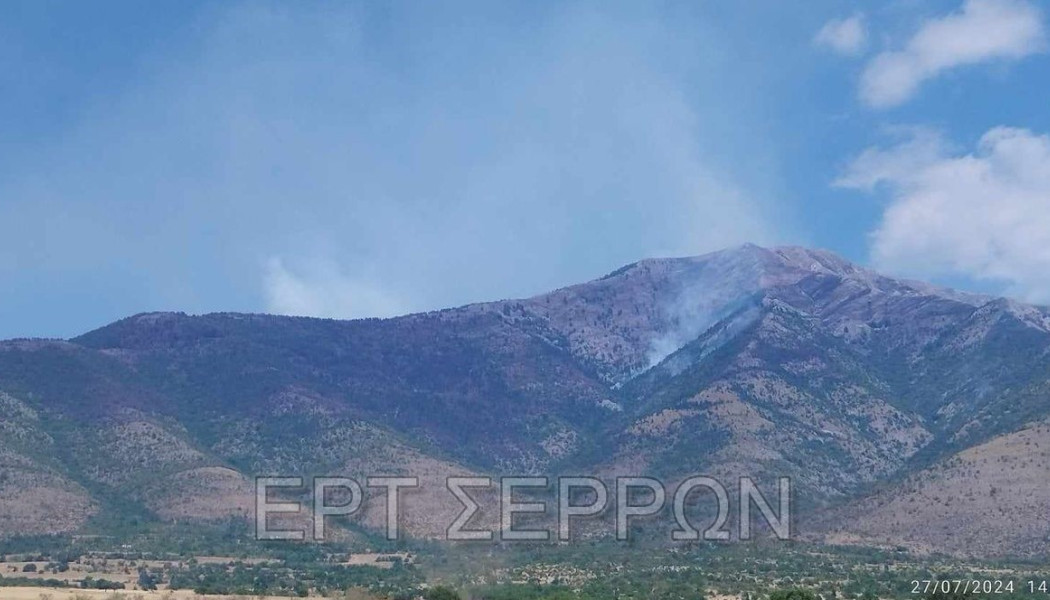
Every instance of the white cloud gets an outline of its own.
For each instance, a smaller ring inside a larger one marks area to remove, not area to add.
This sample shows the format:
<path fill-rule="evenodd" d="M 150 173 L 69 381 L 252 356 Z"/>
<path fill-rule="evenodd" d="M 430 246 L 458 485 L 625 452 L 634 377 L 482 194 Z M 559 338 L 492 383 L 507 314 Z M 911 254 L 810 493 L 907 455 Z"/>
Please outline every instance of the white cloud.
<path fill-rule="evenodd" d="M 960 154 L 949 151 L 946 146 L 933 138 L 917 138 L 891 149 L 869 149 L 854 162 L 838 185 L 866 189 L 884 184 L 892 196 L 878 229 L 872 235 L 872 256 L 877 266 L 900 273 L 928 277 L 959 275 L 1006 284 L 1005 293 L 1035 302 L 1050 302 L 1050 137 L 1023 129 L 999 127 L 985 133 L 972 153 Z"/>
<path fill-rule="evenodd" d="M 883 108 L 900 105 L 912 97 L 922 83 L 949 69 L 996 60 L 1017 59 L 1042 51 L 1045 47 L 1046 35 L 1041 10 L 1026 0 L 966 0 L 958 12 L 926 21 L 902 49 L 883 52 L 872 59 L 861 76 L 860 97 L 872 107 Z"/>
<path fill-rule="evenodd" d="M 863 15 L 857 14 L 845 19 L 834 19 L 826 23 L 815 36 L 814 42 L 819 45 L 827 47 L 843 55 L 857 55 L 865 48 L 867 41 L 867 33 Z"/>
<path fill-rule="evenodd" d="M 342 318 L 390 317 L 408 312 L 404 304 L 390 293 L 372 283 L 348 277 L 329 261 L 316 261 L 300 271 L 290 270 L 281 258 L 275 257 L 266 262 L 265 288 L 268 312 L 285 315 Z"/>
<path fill-rule="evenodd" d="M 852 161 L 843 175 L 834 182 L 837 186 L 871 191 L 882 182 L 904 180 L 917 170 L 942 160 L 950 151 L 939 132 L 920 127 L 890 129 L 890 132 L 902 138 L 902 142 L 889 151 L 879 148 L 869 148 Z"/>

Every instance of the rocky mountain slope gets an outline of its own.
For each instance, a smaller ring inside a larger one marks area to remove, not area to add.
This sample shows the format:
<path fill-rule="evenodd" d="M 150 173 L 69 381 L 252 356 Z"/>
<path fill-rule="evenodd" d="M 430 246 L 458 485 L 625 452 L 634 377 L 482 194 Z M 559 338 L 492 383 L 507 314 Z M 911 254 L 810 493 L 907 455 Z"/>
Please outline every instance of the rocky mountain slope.
<path fill-rule="evenodd" d="M 1044 555 L 1050 533 L 1050 523 L 1044 515 L 1050 514 L 1050 498 L 1047 494 L 1047 483 L 1050 479 L 1050 426 L 1044 421 L 993 439 L 958 453 L 926 469 L 910 474 L 904 481 L 887 486 L 866 497 L 838 508 L 825 517 L 826 539 L 836 543 L 901 546 L 928 551 L 950 549 L 957 554 L 971 556 L 1004 555 Z"/>
<path fill-rule="evenodd" d="M 762 478 L 790 475 L 816 523 L 813 534 L 886 543 L 921 539 L 939 551 L 964 552 L 965 536 L 926 536 L 918 518 L 893 529 L 896 498 L 914 497 L 914 477 L 941 477 L 955 465 L 1050 416 L 1050 312 L 1043 309 L 881 276 L 821 250 L 746 246 L 698 257 L 644 260 L 594 281 L 528 299 L 494 302 L 384 320 L 341 321 L 239 314 L 146 314 L 129 318 L 68 341 L 0 342 L 0 533 L 68 531 L 97 525 L 107 513 L 134 513 L 144 519 L 209 519 L 247 515 L 251 501 L 251 478 L 258 474 L 364 473 L 421 471 L 436 481 L 448 474 L 582 473 L 655 474 L 672 479 L 695 473 Z M 987 522 L 998 541 L 985 546 L 991 554 L 1046 554 L 1046 540 Z M 1015 484 L 989 480 L 969 483 L 996 487 L 1029 522 L 1046 522 L 1039 504 L 1016 499 L 1032 492 L 1023 475 Z M 416 535 L 442 530 L 440 518 L 426 505 L 409 518 Z"/>

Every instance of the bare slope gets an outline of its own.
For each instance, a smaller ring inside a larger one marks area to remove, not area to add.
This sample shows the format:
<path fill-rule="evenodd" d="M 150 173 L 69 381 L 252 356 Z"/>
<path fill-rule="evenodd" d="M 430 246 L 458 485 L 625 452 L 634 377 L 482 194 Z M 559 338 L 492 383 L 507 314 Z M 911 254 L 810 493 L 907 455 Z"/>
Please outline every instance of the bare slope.
<path fill-rule="evenodd" d="M 1050 315 L 1043 309 L 882 276 L 823 251 L 746 246 L 698 257 L 645 260 L 593 281 L 528 299 L 493 302 L 384 320 L 339 321 L 262 315 L 153 313 L 130 317 L 70 341 L 0 342 L 0 395 L 12 416 L 0 421 L 0 513 L 23 516 L 0 523 L 7 533 L 29 533 L 45 517 L 25 511 L 47 509 L 33 490 L 46 490 L 66 519 L 48 520 L 59 529 L 74 530 L 99 511 L 137 511 L 143 518 L 207 520 L 246 514 L 247 486 L 254 475 L 423 470 L 436 480 L 446 473 L 654 473 L 673 478 L 698 472 L 765 477 L 790 474 L 812 506 L 835 504 L 1050 416 Z M 435 514 L 454 509 L 435 497 L 413 520 L 414 533 L 438 531 Z M 1046 551 L 1037 541 L 1010 537 L 1003 545 L 1023 554 Z M 1045 519 L 1036 504 L 1018 504 L 1019 519 Z M 966 541 L 954 536 L 942 542 L 948 546 Z M 995 526 L 981 514 L 975 522 Z"/>
<path fill-rule="evenodd" d="M 922 551 L 935 551 L 970 556 L 1002 556 L 1045 554 L 1050 530 L 1050 424 L 1043 422 L 972 447 L 908 477 L 904 482 L 883 489 L 869 497 L 838 510 L 831 515 L 826 538 L 829 542 L 902 546 Z"/>

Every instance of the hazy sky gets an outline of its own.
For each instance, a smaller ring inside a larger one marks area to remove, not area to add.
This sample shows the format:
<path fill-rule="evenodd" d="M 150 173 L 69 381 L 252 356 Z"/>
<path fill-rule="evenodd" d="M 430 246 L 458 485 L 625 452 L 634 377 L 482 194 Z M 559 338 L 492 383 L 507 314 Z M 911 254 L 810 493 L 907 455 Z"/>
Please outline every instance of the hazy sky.
<path fill-rule="evenodd" d="M 1047 6 L 1036 0 L 757 1 L 609 2 L 308 2 L 70 1 L 6 0 L 0 7 L 0 336 L 71 336 L 134 313 L 156 310 L 273 312 L 338 317 L 380 316 L 530 294 L 592 278 L 644 257 L 695 254 L 748 241 L 820 246 L 890 272 L 1050 303 L 1050 65 Z"/>

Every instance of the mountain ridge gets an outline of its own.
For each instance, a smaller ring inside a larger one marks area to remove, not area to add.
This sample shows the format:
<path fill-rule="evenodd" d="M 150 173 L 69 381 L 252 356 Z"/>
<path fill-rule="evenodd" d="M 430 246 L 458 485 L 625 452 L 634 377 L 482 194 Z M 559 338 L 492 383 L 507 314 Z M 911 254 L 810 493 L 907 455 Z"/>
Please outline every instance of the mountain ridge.
<path fill-rule="evenodd" d="M 488 302 L 385 319 L 338 320 L 237 313 L 141 313 L 67 340 L 0 341 L 0 394 L 40 417 L 20 424 L 22 436 L 51 436 L 56 457 L 46 459 L 0 436 L 0 483 L 0 504 L 24 511 L 32 489 L 62 489 L 79 517 L 63 525 L 65 531 L 90 526 L 89 511 L 114 511 L 112 498 L 125 496 L 146 515 L 169 516 L 181 499 L 163 491 L 167 480 L 183 482 L 183 499 L 209 519 L 202 507 L 226 506 L 219 515 L 247 515 L 247 481 L 254 473 L 425 469 L 429 473 L 555 473 L 569 468 L 611 474 L 644 468 L 672 480 L 694 472 L 722 476 L 793 477 L 813 515 L 832 507 L 841 520 L 815 523 L 839 538 L 870 490 L 907 479 L 973 448 L 982 448 L 1050 416 L 1045 400 L 1050 379 L 1050 312 L 1040 307 L 887 277 L 822 250 L 748 245 L 695 257 L 640 260 L 597 279 L 524 299 Z M 1029 537 L 992 544 L 998 553 L 1047 551 Z M 867 519 L 860 537 L 877 543 L 899 538 Z M 437 527 L 424 508 L 412 533 L 426 537 Z M 941 536 L 941 551 L 961 552 L 958 538 Z M 184 489 L 187 481 L 198 481 L 200 494 Z"/>

